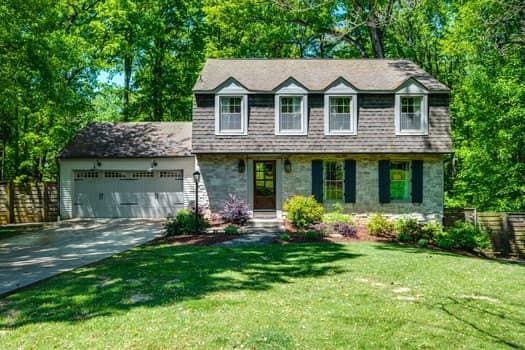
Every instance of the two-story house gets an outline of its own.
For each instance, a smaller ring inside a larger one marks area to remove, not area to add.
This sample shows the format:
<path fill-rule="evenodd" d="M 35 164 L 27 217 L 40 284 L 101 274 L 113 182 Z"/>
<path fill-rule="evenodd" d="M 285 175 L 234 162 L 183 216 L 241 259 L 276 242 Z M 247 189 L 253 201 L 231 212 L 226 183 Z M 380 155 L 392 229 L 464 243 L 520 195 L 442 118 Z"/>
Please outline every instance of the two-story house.
<path fill-rule="evenodd" d="M 210 59 L 205 65 L 194 87 L 193 122 L 94 123 L 81 130 L 60 154 L 60 212 L 62 217 L 165 217 L 179 209 L 193 205 L 195 185 L 191 176 L 196 168 L 201 172 L 200 203 L 216 212 L 221 210 L 230 192 L 246 201 L 255 214 L 260 212 L 281 217 L 284 202 L 292 195 L 313 195 L 329 208 L 332 203 L 343 203 L 349 212 L 357 214 L 380 212 L 393 215 L 408 214 L 425 219 L 441 218 L 443 210 L 443 156 L 451 151 L 448 88 L 411 62 L 391 60 L 338 60 L 250 59 L 244 60 Z"/>
<path fill-rule="evenodd" d="M 343 203 L 349 212 L 360 214 L 379 212 L 392 215 L 407 214 L 427 219 L 440 219 L 443 212 L 443 156 L 451 151 L 449 111 L 449 89 L 412 62 L 402 60 L 244 59 L 210 59 L 206 63 L 194 87 L 192 146 L 202 177 L 203 199 L 213 212 L 221 209 L 228 194 L 234 194 L 245 200 L 254 212 L 273 212 L 281 218 L 284 201 L 292 195 L 312 195 L 327 206 L 336 202 Z"/>

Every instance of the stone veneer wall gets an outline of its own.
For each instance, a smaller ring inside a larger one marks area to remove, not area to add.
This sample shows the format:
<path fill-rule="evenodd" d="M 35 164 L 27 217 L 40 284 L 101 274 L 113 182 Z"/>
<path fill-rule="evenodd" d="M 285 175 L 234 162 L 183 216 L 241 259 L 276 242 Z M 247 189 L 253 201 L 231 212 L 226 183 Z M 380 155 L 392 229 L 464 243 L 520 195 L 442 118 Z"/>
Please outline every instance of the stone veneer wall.
<path fill-rule="evenodd" d="M 213 212 L 217 212 L 223 209 L 226 200 L 229 194 L 233 194 L 247 202 L 247 170 L 243 173 L 239 173 L 238 168 L 238 164 L 240 157 L 215 155 L 197 155 L 197 161 L 198 167 L 201 173 L 201 180 L 199 188 L 199 206 L 207 207 Z"/>
<path fill-rule="evenodd" d="M 382 155 L 356 156 L 347 156 L 289 156 L 293 168 L 291 173 L 284 173 L 282 186 L 284 199 L 296 194 L 311 195 L 311 160 L 316 159 L 327 159 L 334 160 L 355 159 L 357 175 L 356 182 L 356 203 L 344 203 L 345 209 L 351 213 L 365 216 L 377 212 L 393 217 L 407 215 L 423 220 L 441 220 L 443 213 L 443 159 L 441 155 L 424 155 L 410 156 Z M 392 202 L 383 204 L 379 202 L 378 179 L 378 163 L 379 159 L 404 160 L 423 159 L 423 203 Z M 331 203 L 325 203 L 325 207 L 330 210 Z"/>
<path fill-rule="evenodd" d="M 347 211 L 358 216 L 364 216 L 377 212 L 390 216 L 408 215 L 423 220 L 441 220 L 443 213 L 443 157 L 439 155 L 418 155 L 315 155 L 294 155 L 286 157 L 292 162 L 292 173 L 283 172 L 282 181 L 283 201 L 294 195 L 311 195 L 311 160 L 316 159 L 326 159 L 333 160 L 356 159 L 357 187 L 356 203 L 348 203 L 344 204 Z M 235 194 L 240 198 L 248 202 L 248 177 L 254 176 L 249 172 L 239 173 L 237 167 L 240 156 L 212 155 L 198 155 L 197 160 L 202 176 L 200 191 L 202 195 L 199 199 L 214 212 L 221 210 L 229 193 Z M 378 163 L 379 159 L 405 160 L 423 159 L 423 203 L 379 203 L 378 184 Z M 330 211 L 331 203 L 325 203 L 326 208 Z M 279 159 L 284 157 L 278 155 Z"/>

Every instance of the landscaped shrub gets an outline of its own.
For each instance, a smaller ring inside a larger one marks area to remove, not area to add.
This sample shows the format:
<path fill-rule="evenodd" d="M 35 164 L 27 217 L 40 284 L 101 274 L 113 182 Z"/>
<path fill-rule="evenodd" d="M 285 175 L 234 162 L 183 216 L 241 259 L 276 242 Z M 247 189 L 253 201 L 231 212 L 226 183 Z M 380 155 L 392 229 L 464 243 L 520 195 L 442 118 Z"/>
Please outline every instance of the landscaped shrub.
<path fill-rule="evenodd" d="M 304 235 L 305 239 L 310 240 L 316 240 L 320 239 L 321 235 L 319 232 L 313 230 L 309 230 L 305 232 L 304 231 Z"/>
<path fill-rule="evenodd" d="M 333 205 L 333 211 L 324 214 L 322 218 L 322 222 L 328 224 L 342 222 L 342 223 L 353 224 L 353 220 L 351 215 L 345 214 L 341 211 L 343 211 L 343 206 L 339 203 L 337 203 Z"/>
<path fill-rule="evenodd" d="M 417 245 L 420 247 L 427 247 L 429 243 L 429 240 L 424 238 L 422 238 L 418 240 Z"/>
<path fill-rule="evenodd" d="M 238 235 L 240 233 L 239 228 L 238 226 L 231 224 L 224 229 L 224 233 L 227 235 Z"/>
<path fill-rule="evenodd" d="M 416 242 L 420 240 L 418 239 L 424 238 L 423 233 L 422 226 L 416 219 L 407 217 L 403 217 L 396 220 L 394 225 L 398 240 L 404 242 Z"/>
<path fill-rule="evenodd" d="M 168 236 L 189 234 L 194 232 L 196 228 L 198 233 L 210 226 L 209 225 L 208 221 L 201 215 L 198 216 L 197 225 L 195 222 L 195 211 L 186 209 L 181 209 L 183 210 L 179 210 L 174 218 L 170 218 L 165 225 L 166 235 Z"/>
<path fill-rule="evenodd" d="M 382 215 L 378 213 L 374 213 L 369 219 L 366 225 L 369 234 L 377 236 L 386 236 L 392 234 L 394 231 L 394 226 L 393 222 Z"/>
<path fill-rule="evenodd" d="M 279 235 L 279 239 L 285 241 L 289 241 L 291 238 L 289 234 L 287 233 L 282 233 Z"/>
<path fill-rule="evenodd" d="M 284 205 L 284 209 L 287 213 L 287 217 L 296 227 L 301 229 L 309 226 L 310 225 L 321 221 L 324 213 L 324 208 L 317 202 L 313 196 L 293 196 L 286 201 Z"/>
<path fill-rule="evenodd" d="M 460 221 L 457 221 L 453 227 L 443 232 L 436 238 L 436 242 L 439 247 L 445 249 L 453 248 L 471 251 L 475 249 L 484 249 L 489 247 L 490 243 L 489 234 L 485 231 L 480 229 L 473 224 Z"/>
<path fill-rule="evenodd" d="M 355 226 L 351 224 L 344 222 L 338 222 L 333 224 L 334 226 L 334 231 L 339 234 L 346 237 L 357 237 L 357 230 Z"/>
<path fill-rule="evenodd" d="M 232 194 L 229 194 L 228 198 L 222 211 L 221 214 L 225 222 L 231 223 L 239 225 L 244 225 L 250 218 L 249 209 L 246 203 Z"/>
<path fill-rule="evenodd" d="M 426 223 L 422 226 L 422 237 L 429 240 L 430 241 L 435 240 L 435 238 L 442 234 L 443 230 L 443 226 L 439 223 L 435 221 L 431 221 Z"/>
<path fill-rule="evenodd" d="M 320 236 L 325 236 L 329 234 L 330 234 L 330 225 L 326 224 L 321 222 L 322 223 L 315 223 L 308 226 L 308 230 L 317 232 L 319 235 Z"/>

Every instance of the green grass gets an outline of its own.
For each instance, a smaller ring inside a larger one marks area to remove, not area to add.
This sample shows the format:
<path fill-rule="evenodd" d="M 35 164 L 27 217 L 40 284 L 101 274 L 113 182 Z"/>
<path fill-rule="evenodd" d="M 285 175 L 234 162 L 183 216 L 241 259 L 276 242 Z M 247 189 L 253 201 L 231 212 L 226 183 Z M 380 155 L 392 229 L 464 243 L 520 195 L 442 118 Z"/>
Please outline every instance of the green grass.
<path fill-rule="evenodd" d="M 345 245 L 329 244 L 294 244 L 236 248 L 147 246 L 106 260 L 98 264 L 58 276 L 32 288 L 0 300 L 0 344 L 2 349 L 15 348 L 181 348 L 317 349 L 330 348 L 525 348 L 525 267 L 428 250 L 383 244 L 362 243 Z"/>

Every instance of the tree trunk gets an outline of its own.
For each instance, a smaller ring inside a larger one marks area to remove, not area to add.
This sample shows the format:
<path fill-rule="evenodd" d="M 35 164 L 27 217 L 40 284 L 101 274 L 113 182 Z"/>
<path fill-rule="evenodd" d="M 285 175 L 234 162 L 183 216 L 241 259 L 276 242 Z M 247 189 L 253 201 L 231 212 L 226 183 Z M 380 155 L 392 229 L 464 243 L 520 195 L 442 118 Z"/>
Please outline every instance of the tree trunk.
<path fill-rule="evenodd" d="M 127 31 L 126 33 L 127 49 L 124 55 L 123 65 L 124 77 L 123 105 L 123 121 L 129 121 L 130 119 L 129 103 L 131 75 L 132 74 L 133 56 L 131 52 L 131 48 L 132 36 L 131 31 Z"/>
<path fill-rule="evenodd" d="M 152 70 L 152 84 L 153 116 L 153 121 L 161 121 L 163 117 L 162 79 L 163 71 L 163 62 L 164 48 L 165 44 L 161 39 L 156 41 L 156 48 L 154 51 L 154 60 Z"/>

